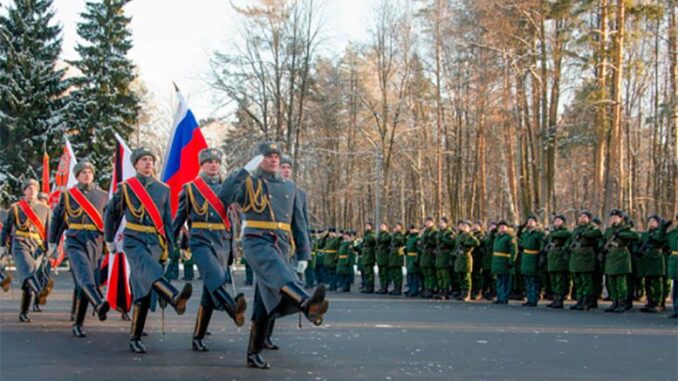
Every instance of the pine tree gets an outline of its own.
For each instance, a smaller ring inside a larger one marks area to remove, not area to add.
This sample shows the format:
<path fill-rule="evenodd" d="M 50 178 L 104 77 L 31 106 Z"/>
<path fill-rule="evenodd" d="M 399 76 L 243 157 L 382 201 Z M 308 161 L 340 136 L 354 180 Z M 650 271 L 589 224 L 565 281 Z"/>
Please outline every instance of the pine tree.
<path fill-rule="evenodd" d="M 70 96 L 69 109 L 70 120 L 77 132 L 72 138 L 76 152 L 80 153 L 79 157 L 90 159 L 97 168 L 97 177 L 106 187 L 110 176 L 111 161 L 116 133 L 127 139 L 134 130 L 139 110 L 139 99 L 130 86 L 135 78 L 134 64 L 125 56 L 132 47 L 131 34 L 129 27 L 131 18 L 124 15 L 124 6 L 131 0 L 102 0 L 95 2 L 90 1 L 86 3 L 86 11 L 80 15 L 84 20 L 76 26 L 78 34 L 85 42 L 75 46 L 81 60 L 69 62 L 79 69 L 82 75 L 71 80 L 75 89 Z"/>
<path fill-rule="evenodd" d="M 61 141 L 65 126 L 63 122 L 64 110 L 64 95 L 67 85 L 63 78 L 65 69 L 56 69 L 57 60 L 61 50 L 61 27 L 53 22 L 52 0 L 14 0 L 13 4 L 8 7 L 5 15 L 0 16 L 0 143 L 2 150 L 0 157 L 0 184 L 5 184 L 4 191 L 14 195 L 19 194 L 21 178 L 36 176 L 41 165 L 45 145 L 52 157 L 57 157 L 62 147 L 48 142 Z"/>

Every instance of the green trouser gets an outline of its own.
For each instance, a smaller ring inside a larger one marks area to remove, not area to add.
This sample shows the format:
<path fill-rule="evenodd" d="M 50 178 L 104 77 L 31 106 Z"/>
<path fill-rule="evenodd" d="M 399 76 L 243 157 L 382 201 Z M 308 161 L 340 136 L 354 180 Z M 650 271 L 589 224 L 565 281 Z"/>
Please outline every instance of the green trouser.
<path fill-rule="evenodd" d="M 437 271 L 438 289 L 439 292 L 444 292 L 449 291 L 451 285 L 451 281 L 450 270 L 447 266 L 442 268 L 437 268 L 436 271 Z"/>
<path fill-rule="evenodd" d="M 628 291 L 627 278 L 627 274 L 618 274 L 614 275 L 609 275 L 606 277 L 608 280 L 608 289 L 610 296 L 612 300 L 625 300 L 627 296 Z"/>
<path fill-rule="evenodd" d="M 374 264 L 367 264 L 363 265 L 365 283 L 364 285 L 366 290 L 374 290 L 375 282 Z"/>
<path fill-rule="evenodd" d="M 389 274 L 390 270 L 387 266 L 383 266 L 379 265 L 378 267 L 379 273 L 380 288 L 384 290 L 386 290 L 388 287 L 390 283 L 390 278 Z"/>
<path fill-rule="evenodd" d="M 572 274 L 573 278 L 576 292 L 576 297 L 577 301 L 581 301 L 586 297 L 590 297 L 594 295 L 593 280 L 593 272 L 576 272 Z"/>
<path fill-rule="evenodd" d="M 395 289 L 399 290 L 400 288 L 401 290 L 403 282 L 402 267 L 391 267 L 390 270 L 390 278 L 394 285 Z"/>
<path fill-rule="evenodd" d="M 568 273 L 563 271 L 556 272 L 549 272 L 549 276 L 551 283 L 551 288 L 554 295 L 565 296 L 568 289 L 567 285 L 568 281 Z"/>
<path fill-rule="evenodd" d="M 593 296 L 596 299 L 602 297 L 603 285 L 603 274 L 600 272 L 595 271 L 597 272 L 592 273 Z"/>
<path fill-rule="evenodd" d="M 433 291 L 436 287 L 436 277 L 435 268 L 433 267 L 423 267 L 422 270 L 424 277 L 424 286 L 425 290 Z"/>
<path fill-rule="evenodd" d="M 664 294 L 663 287 L 664 282 L 663 277 L 659 276 L 645 276 L 645 291 L 647 299 L 648 304 L 651 305 L 656 306 L 660 305 Z"/>
<path fill-rule="evenodd" d="M 472 288 L 472 277 L 470 272 L 456 272 L 457 282 L 460 288 L 464 293 L 469 292 Z"/>

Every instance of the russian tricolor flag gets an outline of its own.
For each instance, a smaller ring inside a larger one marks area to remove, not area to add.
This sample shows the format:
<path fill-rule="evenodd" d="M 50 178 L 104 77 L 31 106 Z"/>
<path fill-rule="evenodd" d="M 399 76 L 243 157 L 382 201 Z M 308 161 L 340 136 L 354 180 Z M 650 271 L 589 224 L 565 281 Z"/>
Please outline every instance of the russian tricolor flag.
<path fill-rule="evenodd" d="M 184 184 L 195 179 L 199 172 L 200 167 L 198 155 L 201 149 L 207 148 L 207 144 L 195 118 L 186 101 L 177 88 L 178 106 L 174 118 L 173 126 L 164 162 L 164 167 L 162 171 L 161 178 L 170 188 L 172 214 L 174 215 L 178 206 L 178 196 Z"/>

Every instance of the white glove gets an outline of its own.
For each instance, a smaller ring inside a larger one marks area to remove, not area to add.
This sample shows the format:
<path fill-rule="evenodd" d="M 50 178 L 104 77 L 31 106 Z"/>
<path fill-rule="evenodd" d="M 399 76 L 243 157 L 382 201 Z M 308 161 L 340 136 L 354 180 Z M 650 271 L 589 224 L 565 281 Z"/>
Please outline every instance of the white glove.
<path fill-rule="evenodd" d="M 244 169 L 251 174 L 252 173 L 257 169 L 263 160 L 264 159 L 263 155 L 257 155 L 249 161 L 245 166 Z"/>
<path fill-rule="evenodd" d="M 56 250 L 58 245 L 55 243 L 49 243 L 48 246 L 47 257 L 52 257 L 54 254 Z"/>
<path fill-rule="evenodd" d="M 308 266 L 308 261 L 306 260 L 299 260 L 297 266 L 297 273 L 304 273 Z"/>
<path fill-rule="evenodd" d="M 2 246 L 1 248 L 0 246 L 0 257 L 4 257 L 7 253 L 8 248 L 6 246 Z"/>
<path fill-rule="evenodd" d="M 114 242 L 107 242 L 105 243 L 107 250 L 108 248 L 108 252 L 113 255 L 116 254 L 116 246 Z"/>

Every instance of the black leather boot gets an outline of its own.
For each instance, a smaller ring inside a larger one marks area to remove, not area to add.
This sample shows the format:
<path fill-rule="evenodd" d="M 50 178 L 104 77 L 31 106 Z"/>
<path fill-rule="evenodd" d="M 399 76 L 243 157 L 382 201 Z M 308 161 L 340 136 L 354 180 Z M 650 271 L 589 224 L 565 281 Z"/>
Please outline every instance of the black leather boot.
<path fill-rule="evenodd" d="M 209 350 L 204 341 L 205 336 L 213 310 L 212 306 L 205 306 L 201 303 L 198 308 L 193 338 L 192 343 L 192 349 L 195 351 L 206 352 Z"/>
<path fill-rule="evenodd" d="M 266 338 L 265 337 L 264 345 L 263 349 L 272 350 L 278 350 L 279 348 L 271 339 L 275 324 L 275 319 L 270 318 L 268 324 Z"/>
<path fill-rule="evenodd" d="M 145 322 L 147 316 L 150 303 L 150 295 L 135 304 L 132 319 L 129 345 L 131 350 L 136 353 L 147 353 L 141 339 L 143 333 Z"/>
<path fill-rule="evenodd" d="M 212 293 L 215 299 L 233 320 L 236 326 L 240 327 L 244 325 L 245 321 L 245 314 L 247 307 L 246 299 L 242 293 L 239 293 L 234 300 L 226 290 L 224 286 L 221 286 L 213 291 Z"/>
<path fill-rule="evenodd" d="M 171 305 L 174 308 L 178 315 L 183 315 L 186 309 L 187 302 L 192 293 L 192 287 L 191 283 L 186 283 L 180 293 L 169 281 L 164 278 L 162 278 L 153 284 L 153 288 L 164 302 Z"/>
<path fill-rule="evenodd" d="M 74 289 L 72 297 L 72 301 L 70 315 L 70 321 L 75 321 L 75 312 L 78 299 L 78 293 L 77 289 Z"/>
<path fill-rule="evenodd" d="M 583 301 L 584 301 L 583 297 L 577 300 L 576 304 L 570 306 L 569 309 L 572 310 L 581 310 L 583 305 Z"/>
<path fill-rule="evenodd" d="M 261 355 L 261 352 L 263 348 L 267 332 L 268 322 L 268 318 L 261 318 L 253 320 L 249 341 L 247 356 L 247 366 L 251 368 L 262 369 L 269 369 L 270 366 Z"/>
<path fill-rule="evenodd" d="M 92 305 L 100 321 L 105 321 L 107 317 L 106 315 L 110 308 L 108 301 L 104 301 L 101 293 L 98 288 L 93 285 L 86 285 L 82 290 L 83 294 L 89 301 Z"/>
<path fill-rule="evenodd" d="M 326 290 L 324 285 L 322 284 L 315 289 L 313 294 L 310 296 L 300 287 L 294 282 L 282 287 L 282 292 L 287 295 L 297 303 L 298 307 L 305 315 L 310 322 L 317 326 L 321 325 L 323 321 L 323 315 L 327 312 L 329 305 L 329 301 L 325 300 Z"/>
<path fill-rule="evenodd" d="M 86 297 L 83 292 L 76 301 L 75 316 L 74 324 L 72 328 L 73 336 L 81 338 L 87 336 L 82 326 L 86 315 L 87 309 L 89 303 Z"/>
<path fill-rule="evenodd" d="M 563 296 L 561 295 L 555 295 L 554 298 L 554 302 L 555 302 L 552 308 L 557 309 L 561 309 L 564 307 L 563 300 Z"/>
<path fill-rule="evenodd" d="M 32 292 L 30 288 L 24 287 L 22 291 L 19 320 L 22 322 L 32 322 L 28 314 L 28 310 L 30 306 L 32 297 Z"/>
<path fill-rule="evenodd" d="M 617 303 L 618 303 L 617 299 L 614 299 L 609 307 L 605 308 L 604 311 L 607 312 L 614 312 L 614 311 L 617 307 Z"/>
<path fill-rule="evenodd" d="M 625 299 L 621 299 L 617 300 L 617 305 L 615 309 L 611 312 L 620 313 L 625 312 L 627 309 L 627 304 Z"/>

